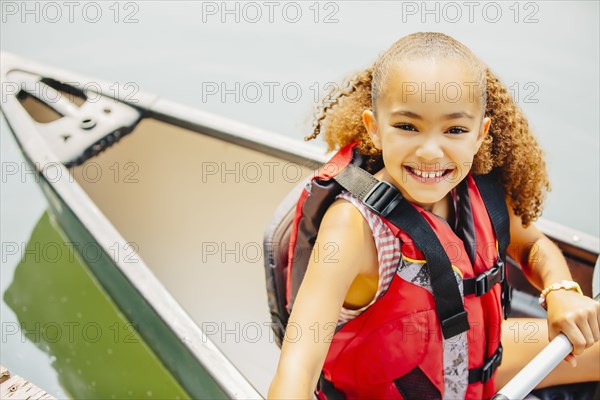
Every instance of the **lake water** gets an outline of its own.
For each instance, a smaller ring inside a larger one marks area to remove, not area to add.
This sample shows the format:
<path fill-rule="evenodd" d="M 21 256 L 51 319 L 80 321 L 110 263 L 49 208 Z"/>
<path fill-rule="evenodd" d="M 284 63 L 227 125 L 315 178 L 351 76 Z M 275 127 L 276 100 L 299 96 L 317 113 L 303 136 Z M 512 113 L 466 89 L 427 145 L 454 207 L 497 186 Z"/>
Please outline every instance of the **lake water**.
<path fill-rule="evenodd" d="M 597 2 L 476 2 L 470 6 L 463 2 L 249 2 L 76 2 L 74 7 L 60 2 L 2 2 L 0 49 L 32 60 L 125 86 L 131 96 L 141 90 L 301 140 L 310 131 L 310 118 L 317 98 L 324 94 L 331 82 L 338 82 L 346 75 L 365 67 L 396 39 L 414 31 L 440 31 L 451 35 L 470 47 L 509 87 L 545 151 L 553 189 L 547 200 L 543 217 L 597 236 L 599 232 L 599 55 L 599 6 Z M 22 165 L 22 159 L 2 117 L 0 139 L 2 162 L 1 218 L 2 250 L 2 364 L 63 398 L 70 392 L 58 375 L 57 364 L 51 349 L 35 345 L 31 340 L 7 341 L 7 331 L 16 321 L 12 303 L 8 302 L 7 292 L 14 282 L 23 258 L 11 250 L 14 243 L 24 248 L 43 220 L 46 203 L 32 175 L 7 175 L 7 167 Z"/>

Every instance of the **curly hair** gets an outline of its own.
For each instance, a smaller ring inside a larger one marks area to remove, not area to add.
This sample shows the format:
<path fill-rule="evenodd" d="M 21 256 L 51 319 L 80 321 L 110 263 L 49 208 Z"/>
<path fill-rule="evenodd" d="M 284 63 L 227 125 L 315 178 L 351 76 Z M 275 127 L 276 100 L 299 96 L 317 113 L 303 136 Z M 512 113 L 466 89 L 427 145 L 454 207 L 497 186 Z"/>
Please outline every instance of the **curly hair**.
<path fill-rule="evenodd" d="M 359 141 L 359 150 L 368 159 L 367 168 L 381 164 L 381 151 L 375 147 L 362 121 L 362 112 L 370 108 L 376 115 L 376 103 L 384 88 L 386 77 L 392 66 L 414 56 L 453 58 L 460 60 L 474 73 L 476 81 L 480 86 L 481 108 L 492 121 L 491 127 L 473 161 L 471 172 L 475 174 L 485 174 L 497 169 L 508 200 L 516 215 L 520 216 L 523 225 L 527 226 L 541 215 L 545 193 L 551 189 L 541 148 L 529 128 L 527 120 L 507 89 L 491 71 L 464 45 L 446 34 L 434 32 L 417 32 L 401 38 L 379 56 L 371 66 L 346 79 L 339 90 L 331 90 L 323 99 L 314 116 L 313 131 L 305 140 L 315 139 L 323 129 L 328 151 L 338 149 L 355 141 Z"/>

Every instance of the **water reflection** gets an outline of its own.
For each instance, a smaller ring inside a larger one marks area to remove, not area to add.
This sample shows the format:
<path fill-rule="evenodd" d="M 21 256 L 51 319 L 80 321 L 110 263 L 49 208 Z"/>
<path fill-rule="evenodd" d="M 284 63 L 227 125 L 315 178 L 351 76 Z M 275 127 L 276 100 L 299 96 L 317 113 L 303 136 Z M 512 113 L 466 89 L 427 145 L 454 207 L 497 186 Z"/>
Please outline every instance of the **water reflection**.
<path fill-rule="evenodd" d="M 73 245 L 52 222 L 46 211 L 37 223 L 23 252 L 23 257 L 16 268 L 13 280 L 3 296 L 4 301 L 16 314 L 18 322 L 3 322 L 4 334 L 22 335 L 48 354 L 63 389 L 72 398 L 120 399 L 129 398 L 185 398 L 189 397 L 163 366 L 160 361 L 110 299 L 73 250 Z"/>

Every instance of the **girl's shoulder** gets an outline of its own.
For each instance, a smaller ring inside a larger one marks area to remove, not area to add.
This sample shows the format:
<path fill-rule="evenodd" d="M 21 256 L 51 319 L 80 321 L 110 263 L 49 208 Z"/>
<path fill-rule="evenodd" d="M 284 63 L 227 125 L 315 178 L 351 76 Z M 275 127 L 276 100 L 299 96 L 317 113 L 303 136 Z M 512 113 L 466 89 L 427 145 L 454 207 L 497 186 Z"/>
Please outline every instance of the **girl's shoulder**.
<path fill-rule="evenodd" d="M 376 243 L 380 240 L 389 240 L 390 236 L 394 236 L 391 230 L 381 217 L 368 207 L 359 199 L 345 190 L 336 196 L 336 202 L 339 201 L 346 203 L 348 209 L 353 208 L 353 210 L 347 212 L 354 214 L 355 219 L 359 214 L 362 219 L 362 223 L 367 225 L 371 235 Z"/>
<path fill-rule="evenodd" d="M 352 205 L 355 210 L 358 211 L 364 220 L 372 230 L 379 225 L 378 222 L 381 223 L 381 219 L 375 212 L 370 209 L 359 199 L 344 189 L 341 193 L 336 196 L 336 201 L 340 199 L 344 200 Z"/>
<path fill-rule="evenodd" d="M 368 249 L 373 251 L 370 258 L 377 260 L 387 248 L 395 238 L 391 230 L 381 217 L 369 208 L 358 198 L 344 190 L 338 195 L 330 208 L 333 212 L 328 217 L 336 219 L 336 228 L 348 230 L 351 234 L 360 236 L 364 245 L 368 245 Z M 373 267 L 368 269 L 373 272 Z"/>
<path fill-rule="evenodd" d="M 341 192 L 326 211 L 321 223 L 315 245 L 319 250 L 323 250 L 323 254 L 336 254 L 332 258 L 336 260 L 344 260 L 349 270 L 363 275 L 372 275 L 372 271 L 377 270 L 377 251 L 372 226 L 374 218 L 363 210 L 361 201 L 347 192 Z"/>
<path fill-rule="evenodd" d="M 324 215 L 321 225 L 325 224 L 335 226 L 339 225 L 347 229 L 356 228 L 368 223 L 360 209 L 357 205 L 361 201 L 346 191 L 341 192 L 343 193 L 338 194 L 332 204 L 329 206 Z"/>
<path fill-rule="evenodd" d="M 376 214 L 369 209 L 357 198 L 345 190 L 336 196 L 335 200 L 326 211 L 320 225 L 319 232 L 323 229 L 333 229 L 342 231 L 346 234 L 358 235 L 364 240 L 372 238 L 374 233 L 372 228 L 375 226 L 378 218 Z"/>

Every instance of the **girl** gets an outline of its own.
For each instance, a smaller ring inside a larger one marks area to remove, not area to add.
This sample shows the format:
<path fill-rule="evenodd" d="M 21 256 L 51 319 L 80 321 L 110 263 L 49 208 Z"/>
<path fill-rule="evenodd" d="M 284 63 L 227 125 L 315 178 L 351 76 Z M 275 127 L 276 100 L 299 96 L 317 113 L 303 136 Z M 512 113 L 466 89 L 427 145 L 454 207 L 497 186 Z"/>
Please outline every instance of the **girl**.
<path fill-rule="evenodd" d="M 458 231 L 465 196 L 470 196 L 474 205 L 478 194 L 471 177 L 496 171 L 505 193 L 510 225 L 509 255 L 520 264 L 529 281 L 543 292 L 549 320 L 506 320 L 509 330 L 489 323 L 487 313 L 468 310 L 470 330 L 448 338 L 440 333 L 440 322 L 432 311 L 428 271 L 407 246 L 411 237 L 396 236 L 382 219 L 348 192 L 343 192 L 327 210 L 320 225 L 315 245 L 325 255 L 329 243 L 338 244 L 335 264 L 312 256 L 296 298 L 288 324 L 294 324 L 298 332 L 318 332 L 284 340 L 279 364 L 267 398 L 311 398 L 316 386 L 330 398 L 475 398 L 490 397 L 557 334 L 563 331 L 575 347 L 571 355 L 547 377 L 539 386 L 599 380 L 600 305 L 577 291 L 560 250 L 531 223 L 541 214 L 543 197 L 549 186 L 542 153 L 522 114 L 503 85 L 469 49 L 444 33 L 415 33 L 399 39 L 368 68 L 349 80 L 349 89 L 325 104 L 308 139 L 316 138 L 324 125 L 329 151 L 356 142 L 376 178 L 389 183 L 429 219 L 431 226 Z M 536 340 L 518 341 L 514 330 L 517 323 L 526 328 L 536 324 Z M 491 230 L 488 219 L 474 212 L 471 216 L 475 228 L 487 233 Z M 481 296 L 494 304 L 492 314 L 501 314 L 498 294 Z M 377 321 L 387 313 L 406 313 L 382 323 Z M 501 337 L 504 354 L 500 367 L 495 371 L 503 349 L 491 339 Z M 480 373 L 485 364 L 495 364 L 490 376 Z M 453 265 L 458 280 L 469 271 Z M 477 249 L 470 272 L 482 261 Z"/>

